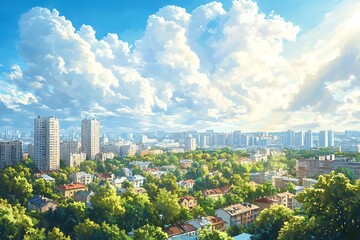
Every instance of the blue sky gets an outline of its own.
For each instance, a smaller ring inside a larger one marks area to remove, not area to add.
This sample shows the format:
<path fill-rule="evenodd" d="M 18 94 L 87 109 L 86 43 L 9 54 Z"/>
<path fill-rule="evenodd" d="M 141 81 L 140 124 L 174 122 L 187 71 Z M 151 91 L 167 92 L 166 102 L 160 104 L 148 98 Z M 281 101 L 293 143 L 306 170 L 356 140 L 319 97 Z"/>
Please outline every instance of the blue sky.
<path fill-rule="evenodd" d="M 329 128 L 340 121 L 339 129 L 352 129 L 360 126 L 357 120 L 358 69 L 355 44 L 358 32 L 358 5 L 349 0 L 310 1 L 244 0 L 211 2 L 203 0 L 195 1 L 180 0 L 176 1 L 91 1 L 79 0 L 50 1 L 14 0 L 0 5 L 0 60 L 2 76 L 0 76 L 0 129 L 15 128 L 30 128 L 32 123 L 18 119 L 30 119 L 37 115 L 54 115 L 60 118 L 64 129 L 76 127 L 82 117 L 96 117 L 103 121 L 104 128 L 116 130 L 144 130 L 159 129 L 174 130 L 215 128 L 221 130 L 243 129 L 248 130 L 318 129 Z M 273 16 L 272 12 L 281 17 Z"/>

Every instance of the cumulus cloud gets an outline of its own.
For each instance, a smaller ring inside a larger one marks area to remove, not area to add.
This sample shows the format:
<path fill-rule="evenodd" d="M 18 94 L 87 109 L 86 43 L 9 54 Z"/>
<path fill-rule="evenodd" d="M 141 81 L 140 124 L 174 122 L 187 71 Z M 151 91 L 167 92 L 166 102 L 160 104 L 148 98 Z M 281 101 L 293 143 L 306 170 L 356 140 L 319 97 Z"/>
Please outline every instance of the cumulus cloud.
<path fill-rule="evenodd" d="M 22 16 L 19 23 L 20 29 L 19 51 L 25 63 L 23 70 L 15 64 L 3 81 L 7 87 L 0 89 L 0 101 L 6 109 L 18 110 L 22 109 L 31 115 L 46 114 L 56 115 L 70 126 L 72 122 L 82 117 L 97 117 L 110 129 L 181 129 L 214 127 L 241 128 L 248 130 L 267 130 L 326 126 L 346 118 L 346 125 L 354 122 L 359 113 L 349 111 L 359 107 L 359 49 L 356 42 L 359 37 L 359 12 L 352 10 L 352 15 L 339 17 L 336 13 L 330 13 L 318 30 L 305 34 L 298 40 L 299 27 L 277 15 L 262 13 L 255 2 L 248 0 L 235 0 L 228 10 L 218 1 L 202 5 L 190 12 L 176 6 L 166 6 L 148 18 L 143 37 L 131 44 L 121 40 L 117 34 L 110 33 L 101 39 L 97 39 L 95 29 L 88 25 L 83 25 L 78 29 L 56 10 L 33 8 Z M 284 42 L 289 42 L 301 51 L 295 58 L 284 57 Z M 340 25 L 334 26 L 333 18 L 339 19 Z M 326 31 L 326 36 L 320 35 Z"/>

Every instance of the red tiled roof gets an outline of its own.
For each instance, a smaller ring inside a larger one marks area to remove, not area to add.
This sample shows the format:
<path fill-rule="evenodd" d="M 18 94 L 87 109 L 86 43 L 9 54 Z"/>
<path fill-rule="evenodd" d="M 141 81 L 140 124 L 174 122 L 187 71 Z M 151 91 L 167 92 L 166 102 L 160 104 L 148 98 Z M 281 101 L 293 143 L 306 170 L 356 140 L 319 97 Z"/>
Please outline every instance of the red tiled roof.
<path fill-rule="evenodd" d="M 75 189 L 87 188 L 87 186 L 83 184 L 79 183 L 70 183 L 72 184 L 61 185 L 57 187 L 60 191 L 61 190 L 65 191 Z"/>
<path fill-rule="evenodd" d="M 214 224 L 225 222 L 222 218 L 215 216 L 210 216 L 206 217 L 208 221 L 209 221 Z"/>
<path fill-rule="evenodd" d="M 169 227 L 164 230 L 168 235 L 170 237 L 182 234 L 183 233 L 182 229 L 181 229 L 177 226 L 171 226 Z"/>

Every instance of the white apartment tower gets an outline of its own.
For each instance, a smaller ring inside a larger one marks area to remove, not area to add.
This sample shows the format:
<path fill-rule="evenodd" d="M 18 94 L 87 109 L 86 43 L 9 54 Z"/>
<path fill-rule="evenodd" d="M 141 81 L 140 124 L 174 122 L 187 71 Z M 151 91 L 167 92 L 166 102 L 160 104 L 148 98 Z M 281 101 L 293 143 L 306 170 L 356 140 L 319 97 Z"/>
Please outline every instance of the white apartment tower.
<path fill-rule="evenodd" d="M 305 132 L 304 143 L 304 147 L 307 149 L 312 149 L 313 147 L 313 134 L 311 130 L 309 130 Z"/>
<path fill-rule="evenodd" d="M 328 146 L 330 147 L 334 147 L 335 143 L 334 145 L 334 131 L 330 130 L 328 132 Z"/>
<path fill-rule="evenodd" d="M 185 151 L 191 151 L 196 150 L 196 139 L 191 137 L 187 137 L 185 140 Z"/>
<path fill-rule="evenodd" d="M 10 141 L 8 142 L 0 142 L 0 168 L 4 168 L 8 166 L 11 166 L 18 163 L 22 160 L 23 150 L 23 145 L 21 141 Z"/>
<path fill-rule="evenodd" d="M 36 165 L 39 170 L 47 171 L 48 170 L 58 170 L 60 167 L 60 128 L 59 119 L 52 117 L 42 117 L 38 116 L 34 121 L 34 160 Z"/>
<path fill-rule="evenodd" d="M 323 148 L 327 148 L 328 146 L 328 132 L 326 131 L 320 131 L 319 134 L 319 147 Z"/>
<path fill-rule="evenodd" d="M 96 153 L 97 155 L 100 151 L 100 124 L 98 120 L 94 119 L 83 119 L 81 125 L 81 146 L 82 152 L 85 152 L 86 154 L 87 159 L 95 159 Z"/>
<path fill-rule="evenodd" d="M 304 145 L 304 135 L 302 131 L 298 132 L 296 132 L 295 135 L 295 147 L 300 148 L 302 148 Z"/>

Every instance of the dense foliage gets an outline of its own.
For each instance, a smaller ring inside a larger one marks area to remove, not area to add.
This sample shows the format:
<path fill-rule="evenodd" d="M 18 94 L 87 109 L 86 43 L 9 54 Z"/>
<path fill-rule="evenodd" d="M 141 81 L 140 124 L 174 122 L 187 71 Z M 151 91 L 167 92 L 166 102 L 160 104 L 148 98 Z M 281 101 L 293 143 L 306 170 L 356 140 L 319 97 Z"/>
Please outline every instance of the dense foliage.
<path fill-rule="evenodd" d="M 212 151 L 199 150 L 186 153 L 167 153 L 155 156 L 117 158 L 103 162 L 86 161 L 76 168 L 63 167 L 58 171 L 50 174 L 55 180 L 55 184 L 36 177 L 34 164 L 29 160 L 17 165 L 0 170 L 0 239 L 167 239 L 167 235 L 164 231 L 165 226 L 184 222 L 193 218 L 215 214 L 215 209 L 231 204 L 242 202 L 251 202 L 257 198 L 271 196 L 283 189 L 277 189 L 269 182 L 255 184 L 250 182 L 250 173 L 282 169 L 287 171 L 290 176 L 294 176 L 296 159 L 314 154 L 308 151 L 304 152 L 286 149 L 285 154 L 272 155 L 265 161 L 244 164 L 243 159 L 250 155 L 245 151 L 233 151 L 226 148 Z M 297 199 L 303 205 L 303 211 L 294 211 L 278 206 L 262 211 L 254 224 L 245 229 L 241 227 L 230 227 L 226 233 L 203 231 L 199 232 L 199 239 L 231 239 L 230 237 L 244 232 L 251 232 L 256 239 L 352 239 L 360 234 L 360 184 L 347 169 L 338 169 L 336 173 L 321 176 L 318 183 L 298 195 Z M 91 207 L 83 203 L 63 198 L 57 194 L 56 186 L 70 182 L 68 178 L 69 174 L 82 170 L 91 174 L 112 172 L 117 176 L 124 176 L 124 167 L 131 168 L 134 174 L 140 174 L 146 177 L 145 193 L 136 193 L 129 182 L 123 183 L 127 191 L 120 196 L 112 185 L 108 181 L 97 180 L 88 187 L 96 193 L 91 199 Z M 27 199 L 38 194 L 52 199 L 59 203 L 57 210 L 40 213 L 26 211 Z M 131 166 L 131 161 L 146 161 L 150 163 L 149 167 L 161 169 L 165 166 L 174 165 L 176 170 L 168 171 L 159 178 L 143 171 L 137 166 Z M 203 195 L 202 190 L 231 186 L 229 192 L 216 200 Z M 195 196 L 198 204 L 194 209 L 190 210 L 180 205 L 178 201 L 181 196 Z M 195 182 L 193 189 L 180 188 L 177 182 L 193 178 Z M 192 159 L 191 167 L 181 168 L 180 159 Z M 294 185 L 287 185 L 286 190 L 293 191 Z M 134 233 L 129 237 L 130 232 Z"/>

